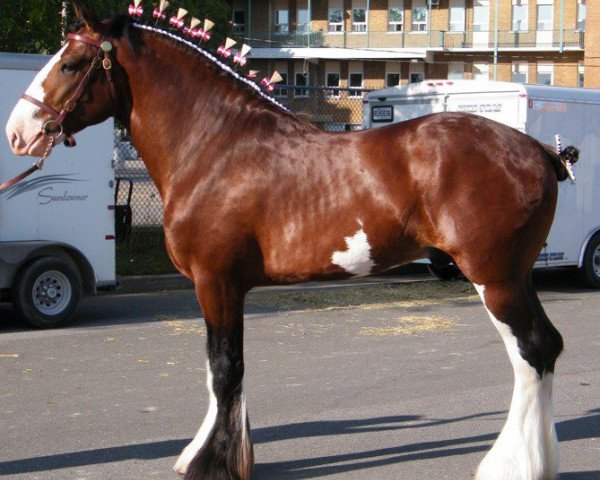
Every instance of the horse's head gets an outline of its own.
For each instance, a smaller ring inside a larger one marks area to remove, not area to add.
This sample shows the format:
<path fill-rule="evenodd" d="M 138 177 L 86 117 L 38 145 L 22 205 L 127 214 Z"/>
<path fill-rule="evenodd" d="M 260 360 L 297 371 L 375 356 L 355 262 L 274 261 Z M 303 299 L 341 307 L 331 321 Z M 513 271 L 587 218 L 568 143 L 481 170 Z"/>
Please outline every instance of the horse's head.
<path fill-rule="evenodd" d="M 82 25 L 74 34 L 70 34 L 62 47 L 36 76 L 21 99 L 17 103 L 7 123 L 6 132 L 12 151 L 17 155 L 42 156 L 51 140 L 55 144 L 63 141 L 87 126 L 101 122 L 113 114 L 115 109 L 114 88 L 112 84 L 108 60 L 113 57 L 107 51 L 113 46 L 109 43 L 102 44 L 106 37 L 109 25 L 98 21 L 82 9 L 76 7 L 76 14 Z"/>

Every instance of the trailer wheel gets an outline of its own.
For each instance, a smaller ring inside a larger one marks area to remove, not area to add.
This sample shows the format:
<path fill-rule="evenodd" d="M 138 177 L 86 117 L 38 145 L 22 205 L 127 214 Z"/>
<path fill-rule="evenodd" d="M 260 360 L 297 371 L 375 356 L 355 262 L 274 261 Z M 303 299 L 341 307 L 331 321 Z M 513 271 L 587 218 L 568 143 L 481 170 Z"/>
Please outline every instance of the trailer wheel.
<path fill-rule="evenodd" d="M 26 323 L 39 328 L 51 328 L 63 325 L 70 319 L 76 308 L 81 297 L 81 278 L 77 269 L 72 263 L 60 258 L 47 256 L 36 258 L 21 268 L 15 279 L 12 296 L 14 305 L 18 313 Z"/>
<path fill-rule="evenodd" d="M 579 270 L 579 275 L 582 282 L 585 286 L 593 288 L 600 288 L 600 234 L 596 234 L 590 241 L 587 247 L 584 255 L 582 267 Z"/>

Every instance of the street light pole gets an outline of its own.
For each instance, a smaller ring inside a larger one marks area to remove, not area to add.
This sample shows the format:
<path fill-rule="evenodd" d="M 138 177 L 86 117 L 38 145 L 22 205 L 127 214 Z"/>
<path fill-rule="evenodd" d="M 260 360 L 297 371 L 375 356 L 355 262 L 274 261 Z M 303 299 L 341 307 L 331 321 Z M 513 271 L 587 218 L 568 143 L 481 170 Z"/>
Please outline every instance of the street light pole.
<path fill-rule="evenodd" d="M 561 54 L 564 50 L 564 22 L 565 8 L 565 4 L 564 0 L 561 0 L 560 24 L 560 42 L 559 40 L 560 48 L 559 50 Z"/>

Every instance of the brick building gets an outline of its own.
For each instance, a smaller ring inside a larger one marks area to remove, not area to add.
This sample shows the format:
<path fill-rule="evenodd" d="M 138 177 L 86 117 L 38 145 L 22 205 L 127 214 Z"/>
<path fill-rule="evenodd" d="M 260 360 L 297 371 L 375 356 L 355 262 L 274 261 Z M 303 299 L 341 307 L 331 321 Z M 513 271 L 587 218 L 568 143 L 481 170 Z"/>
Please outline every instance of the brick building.
<path fill-rule="evenodd" d="M 301 88 L 304 84 L 328 86 L 378 88 L 433 78 L 472 78 L 572 86 L 600 87 L 600 1 L 580 0 L 230 0 L 234 35 L 252 46 L 251 67 L 266 73 L 277 69 L 284 77 L 285 82 L 299 87 L 278 93 L 287 97 L 307 97 L 307 91 Z"/>

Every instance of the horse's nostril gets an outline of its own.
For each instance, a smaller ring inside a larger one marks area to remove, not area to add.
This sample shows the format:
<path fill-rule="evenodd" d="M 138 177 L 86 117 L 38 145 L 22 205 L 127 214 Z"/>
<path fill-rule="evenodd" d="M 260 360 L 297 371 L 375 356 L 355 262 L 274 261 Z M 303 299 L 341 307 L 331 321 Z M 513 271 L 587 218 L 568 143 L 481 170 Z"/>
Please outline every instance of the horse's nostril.
<path fill-rule="evenodd" d="M 10 139 L 10 144 L 13 149 L 14 149 L 18 148 L 20 143 L 20 139 L 17 133 L 15 132 L 13 132 Z"/>

